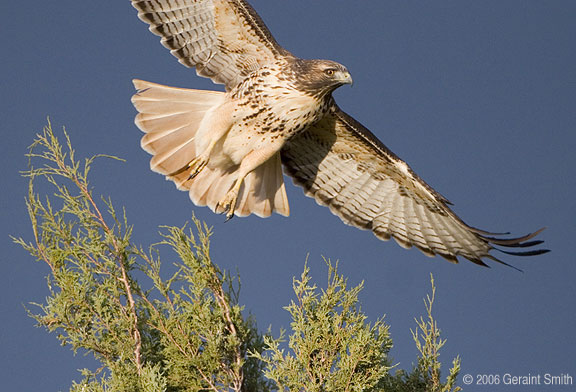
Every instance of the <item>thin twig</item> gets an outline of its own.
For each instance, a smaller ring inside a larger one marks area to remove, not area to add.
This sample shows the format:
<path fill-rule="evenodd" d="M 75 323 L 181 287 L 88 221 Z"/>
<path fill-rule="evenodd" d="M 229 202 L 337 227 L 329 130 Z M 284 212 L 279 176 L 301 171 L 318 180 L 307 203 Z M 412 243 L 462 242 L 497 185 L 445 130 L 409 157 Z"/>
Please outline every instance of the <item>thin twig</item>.
<path fill-rule="evenodd" d="M 100 225 L 105 232 L 112 240 L 113 247 L 115 253 L 121 255 L 118 259 L 118 264 L 121 270 L 122 276 L 122 281 L 125 290 L 133 320 L 133 328 L 132 335 L 134 339 L 135 345 L 134 353 L 138 374 L 140 374 L 142 367 L 141 349 L 142 347 L 141 335 L 138 326 L 139 319 L 136 310 L 136 304 L 133 297 L 131 287 L 125 265 L 125 256 L 122 251 L 112 230 L 107 224 L 101 212 L 93 198 L 84 181 L 78 177 L 77 173 L 69 168 L 62 159 L 61 154 L 56 154 L 54 160 L 60 170 L 64 173 L 66 177 L 70 178 L 83 195 L 89 202 L 92 208 L 89 211 Z"/>

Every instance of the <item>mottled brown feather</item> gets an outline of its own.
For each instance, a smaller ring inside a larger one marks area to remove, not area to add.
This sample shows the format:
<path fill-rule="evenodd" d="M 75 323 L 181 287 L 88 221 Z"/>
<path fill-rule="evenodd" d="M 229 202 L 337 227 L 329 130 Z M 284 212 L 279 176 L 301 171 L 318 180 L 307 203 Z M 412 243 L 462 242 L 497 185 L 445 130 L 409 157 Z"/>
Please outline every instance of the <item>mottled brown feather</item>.
<path fill-rule="evenodd" d="M 450 261 L 457 262 L 460 256 L 484 266 L 483 257 L 502 262 L 490 254 L 495 245 L 510 247 L 524 247 L 538 245 L 541 241 L 527 242 L 540 232 L 518 238 L 502 239 L 487 236 L 485 232 L 468 226 L 450 209 L 448 201 L 420 178 L 398 157 L 385 146 L 365 127 L 334 105 L 330 113 L 317 123 L 291 139 L 282 152 L 282 159 L 286 173 L 291 176 L 296 184 L 302 186 L 307 195 L 314 198 L 319 204 L 326 206 L 345 223 L 363 229 L 370 230 L 381 240 L 395 239 L 398 244 L 406 248 L 415 246 L 428 256 L 440 255 Z M 506 252 L 519 255 L 540 254 L 546 250 L 537 250 L 526 252 Z"/>
<path fill-rule="evenodd" d="M 211 78 L 214 82 L 224 84 L 227 90 L 231 90 L 251 72 L 282 57 L 292 57 L 292 55 L 278 44 L 260 17 L 245 0 L 132 0 L 132 4 L 138 11 L 139 18 L 150 25 L 150 31 L 162 38 L 161 42 L 183 65 L 196 68 L 198 75 Z"/>

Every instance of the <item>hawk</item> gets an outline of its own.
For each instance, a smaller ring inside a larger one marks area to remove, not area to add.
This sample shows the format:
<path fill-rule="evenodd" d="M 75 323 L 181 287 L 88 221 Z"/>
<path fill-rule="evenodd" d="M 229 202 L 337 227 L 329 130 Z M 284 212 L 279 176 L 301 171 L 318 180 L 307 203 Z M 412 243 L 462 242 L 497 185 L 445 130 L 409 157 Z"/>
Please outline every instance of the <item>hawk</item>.
<path fill-rule="evenodd" d="M 408 165 L 392 152 L 366 128 L 339 108 L 331 93 L 340 86 L 352 83 L 351 75 L 345 66 L 330 60 L 309 60 L 298 58 L 279 45 L 255 10 L 245 0 L 131 0 L 139 17 L 183 65 L 196 68 L 197 74 L 225 86 L 225 92 L 176 88 L 134 79 L 137 92 L 131 99 L 138 112 L 135 123 L 145 134 L 141 140 L 141 147 L 152 155 L 151 168 L 175 183 L 178 189 L 188 191 L 193 203 L 226 214 L 227 218 L 253 214 L 265 218 L 274 213 L 290 215 L 282 170 L 320 204 L 326 206 L 345 223 L 371 231 L 381 240 L 393 239 L 404 248 L 416 247 L 429 256 L 439 255 L 455 263 L 460 256 L 483 266 L 485 257 L 506 264 L 491 254 L 495 247 L 524 248 L 542 244 L 533 239 L 540 231 L 518 238 L 500 238 L 502 234 L 486 232 L 467 225 L 449 208 L 450 202 L 418 177 Z M 503 252 L 518 255 L 537 255 L 547 251 L 537 250 Z"/>

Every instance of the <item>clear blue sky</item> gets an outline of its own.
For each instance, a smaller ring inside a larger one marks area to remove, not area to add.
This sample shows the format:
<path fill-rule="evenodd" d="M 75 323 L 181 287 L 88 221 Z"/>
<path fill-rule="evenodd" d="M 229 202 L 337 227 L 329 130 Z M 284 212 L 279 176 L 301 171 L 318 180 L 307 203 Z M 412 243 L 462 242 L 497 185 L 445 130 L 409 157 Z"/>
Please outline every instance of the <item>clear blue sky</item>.
<path fill-rule="evenodd" d="M 118 207 L 124 205 L 135 228 L 134 240 L 145 245 L 156 241 L 159 225 L 183 225 L 193 213 L 214 227 L 213 260 L 223 267 L 240 271 L 243 283 L 241 300 L 256 317 L 261 330 L 289 327 L 288 313 L 281 308 L 290 302 L 292 277 L 301 273 L 307 254 L 315 280 L 325 286 L 327 272 L 321 256 L 340 260 L 340 269 L 353 285 L 365 280 L 361 301 L 371 321 L 385 313 L 396 345 L 391 353 L 402 368 L 410 368 L 416 353 L 409 330 L 414 327 L 414 318 L 424 311 L 422 299 L 429 291 L 429 275 L 433 272 L 437 285 L 436 317 L 447 343 L 440 357 L 447 365 L 458 353 L 462 359 L 462 374 L 571 374 L 576 380 L 576 282 L 576 258 L 573 248 L 576 235 L 576 157 L 576 48 L 576 4 L 573 0 L 329 1 L 252 0 L 253 4 L 280 43 L 299 57 L 333 59 L 346 65 L 354 77 L 354 86 L 340 88 L 335 95 L 340 106 L 368 127 L 422 177 L 455 204 L 455 210 L 467 223 L 489 230 L 523 234 L 547 225 L 542 237 L 552 252 L 536 258 L 503 257 L 525 273 L 498 265 L 488 270 L 466 262 L 456 265 L 378 240 L 370 234 L 346 226 L 289 182 L 292 217 L 263 219 L 252 217 L 224 223 L 223 217 L 192 205 L 185 194 L 148 169 L 149 156 L 139 148 L 140 131 L 133 125 L 132 77 L 175 86 L 209 89 L 221 88 L 179 64 L 138 19 L 129 1 L 92 1 L 62 0 L 54 2 L 1 2 L 3 20 L 0 38 L 1 167 L 2 185 L 0 219 L 1 262 L 0 307 L 2 318 L 0 333 L 2 389 L 9 391 L 67 391 L 78 368 L 93 365 L 89 358 L 75 356 L 27 317 L 23 304 L 42 301 L 47 293 L 44 277 L 49 271 L 10 241 L 9 234 L 32 238 L 23 201 L 28 187 L 18 172 L 26 168 L 25 150 L 50 117 L 56 130 L 65 125 L 80 156 L 105 153 L 126 158 L 126 163 L 102 162 L 92 174 L 96 192 L 111 196 Z M 511 391 L 511 387 L 468 387 L 468 391 Z M 540 391 L 535 387 L 514 387 L 518 391 Z M 557 386 L 550 391 L 574 390 Z"/>

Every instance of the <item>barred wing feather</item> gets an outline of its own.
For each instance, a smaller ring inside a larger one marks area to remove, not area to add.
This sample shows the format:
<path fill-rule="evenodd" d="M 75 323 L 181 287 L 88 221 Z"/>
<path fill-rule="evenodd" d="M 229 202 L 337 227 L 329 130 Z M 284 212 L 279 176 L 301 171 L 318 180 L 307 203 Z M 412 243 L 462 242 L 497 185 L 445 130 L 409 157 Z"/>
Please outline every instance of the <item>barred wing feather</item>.
<path fill-rule="evenodd" d="M 415 174 L 408 165 L 389 150 L 368 130 L 335 106 L 329 115 L 313 126 L 291 139 L 282 152 L 282 159 L 286 173 L 291 176 L 296 184 L 302 186 L 307 195 L 314 198 L 319 204 L 326 206 L 345 223 L 362 229 L 371 230 L 379 239 L 386 240 L 392 239 L 405 248 L 416 247 L 429 256 L 439 255 L 456 263 L 459 255 L 477 264 L 484 265 L 483 257 L 502 262 L 490 254 L 495 245 L 510 247 L 529 247 L 539 244 L 543 241 L 530 241 L 538 232 L 519 238 L 506 239 L 496 238 L 497 234 L 485 232 L 467 225 L 448 207 L 450 203 Z M 545 253 L 545 249 L 523 252 L 505 252 L 518 255 L 531 255 Z"/>
<path fill-rule="evenodd" d="M 132 4 L 138 11 L 139 18 L 150 25 L 150 31 L 162 38 L 161 42 L 185 66 L 196 67 L 198 75 L 211 78 L 214 82 L 224 84 L 229 91 L 251 72 L 259 68 L 264 64 L 272 62 L 280 58 L 291 55 L 277 43 L 263 21 L 250 5 L 245 0 L 132 0 Z"/>

